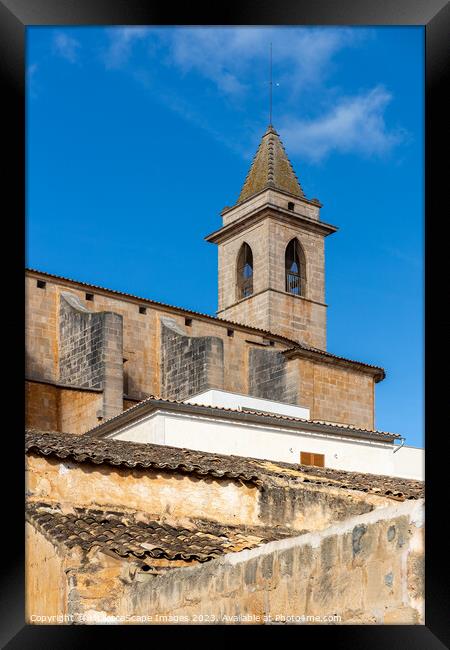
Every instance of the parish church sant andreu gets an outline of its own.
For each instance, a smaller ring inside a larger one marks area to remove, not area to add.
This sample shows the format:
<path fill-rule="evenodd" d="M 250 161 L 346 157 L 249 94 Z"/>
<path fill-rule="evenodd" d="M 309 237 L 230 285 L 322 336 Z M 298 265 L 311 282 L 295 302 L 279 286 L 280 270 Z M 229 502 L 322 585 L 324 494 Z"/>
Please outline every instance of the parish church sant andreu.
<path fill-rule="evenodd" d="M 326 349 L 327 306 L 325 298 L 325 239 L 338 228 L 320 220 L 320 200 L 306 197 L 275 128 L 269 125 L 260 143 L 235 205 L 222 209 L 223 226 L 205 238 L 218 247 L 218 310 L 215 316 L 28 268 L 26 274 L 26 423 L 28 428 L 82 434 L 152 396 L 181 402 L 200 392 L 212 389 L 305 407 L 311 420 L 347 425 L 364 430 L 375 429 L 375 384 L 385 378 L 384 370 L 369 363 L 343 358 Z"/>
<path fill-rule="evenodd" d="M 306 197 L 274 127 L 267 127 L 235 205 L 222 209 L 223 226 L 205 239 L 218 247 L 218 312 L 214 316 L 31 269 L 27 271 L 26 344 L 26 623 L 130 623 L 255 624 L 269 623 L 424 624 L 424 492 L 422 451 L 400 444 L 401 435 L 374 429 L 374 385 L 385 378 L 383 368 L 338 356 L 326 349 L 324 239 L 337 228 L 320 220 L 320 201 Z"/>

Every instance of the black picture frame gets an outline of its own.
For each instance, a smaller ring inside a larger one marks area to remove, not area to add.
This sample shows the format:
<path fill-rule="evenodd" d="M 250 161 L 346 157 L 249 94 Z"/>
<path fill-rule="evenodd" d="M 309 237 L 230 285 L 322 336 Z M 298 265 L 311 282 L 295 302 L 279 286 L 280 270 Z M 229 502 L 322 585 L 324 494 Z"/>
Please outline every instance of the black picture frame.
<path fill-rule="evenodd" d="M 8 390 L 4 391 L 4 415 L 12 418 L 2 431 L 3 507 L 2 520 L 3 561 L 0 596 L 0 644 L 11 649 L 78 647 L 101 634 L 101 643 L 128 641 L 137 633 L 147 634 L 147 643 L 155 639 L 156 628 L 147 626 L 33 626 L 24 624 L 23 461 L 23 429 L 20 421 L 23 411 L 23 378 L 17 351 L 23 348 L 23 294 L 25 187 L 25 29 L 34 25 L 117 25 L 150 24 L 165 25 L 266 25 L 287 24 L 310 25 L 421 25 L 425 27 L 426 53 L 425 205 L 426 277 L 425 322 L 426 378 L 426 480 L 427 498 L 426 555 L 426 622 L 424 626 L 303 626 L 294 628 L 297 643 L 316 643 L 326 634 L 335 648 L 444 648 L 450 645 L 449 618 L 449 587 L 446 578 L 448 543 L 446 503 L 438 497 L 447 495 L 445 482 L 448 472 L 445 449 L 448 359 L 446 301 L 448 291 L 446 285 L 447 238 L 444 233 L 447 222 L 448 149 L 445 139 L 448 128 L 445 76 L 449 35 L 449 4 L 444 0 L 327 0 L 260 2 L 229 2 L 213 9 L 188 3 L 176 11 L 166 3 L 137 0 L 0 0 L 0 67 L 3 84 L 4 133 L 10 140 L 1 148 L 5 164 L 2 187 L 4 214 L 4 243 L 11 254 L 5 273 L 10 294 L 4 317 L 8 344 L 3 347 L 16 352 L 3 368 L 8 377 Z M 240 642 L 255 641 L 255 626 L 238 626 Z M 264 629 L 265 640 L 270 641 L 268 634 L 284 634 L 288 627 L 272 626 Z M 165 626 L 158 629 L 168 643 L 173 631 Z M 196 639 L 201 639 L 205 629 L 195 625 Z M 234 627 L 225 631 L 231 635 Z M 183 634 L 188 630 L 177 627 Z"/>

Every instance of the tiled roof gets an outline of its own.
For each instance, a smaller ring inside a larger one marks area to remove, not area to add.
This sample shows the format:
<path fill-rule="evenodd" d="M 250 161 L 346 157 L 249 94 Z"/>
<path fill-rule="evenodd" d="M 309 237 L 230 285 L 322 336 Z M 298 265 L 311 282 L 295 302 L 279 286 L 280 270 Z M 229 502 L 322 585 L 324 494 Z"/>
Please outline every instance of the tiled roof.
<path fill-rule="evenodd" d="M 390 498 L 396 500 L 404 500 L 424 498 L 425 492 L 423 481 L 402 478 L 383 475 L 378 475 L 366 473 L 344 471 L 330 468 L 320 468 L 312 466 L 302 465 L 296 465 L 304 476 L 303 482 L 319 483 L 331 487 L 339 487 L 340 489 L 355 490 Z M 276 463 L 286 468 L 291 466 L 283 463 Z"/>
<path fill-rule="evenodd" d="M 153 444 L 145 444 L 118 440 L 58 433 L 46 433 L 34 431 L 27 431 L 26 436 L 26 452 L 80 463 L 103 464 L 132 468 L 149 469 L 181 473 L 191 473 L 201 476 L 212 476 L 218 479 L 235 479 L 262 486 L 284 481 L 289 485 L 311 484 L 318 486 L 361 491 L 400 500 L 420 498 L 424 496 L 424 482 L 393 477 L 316 467 L 212 453 Z"/>
<path fill-rule="evenodd" d="M 79 547 L 87 552 L 95 546 L 122 558 L 147 560 L 164 558 L 171 561 L 180 560 L 204 562 L 224 554 L 253 548 L 260 545 L 286 536 L 285 532 L 264 528 L 263 534 L 241 527 L 223 526 L 210 522 L 210 527 L 203 525 L 203 530 L 198 528 L 192 529 L 170 525 L 165 522 L 140 520 L 120 511 L 74 508 L 72 512 L 62 512 L 55 504 L 37 503 L 28 503 L 25 517 L 46 535 L 56 542 L 64 544 L 68 548 Z"/>
<path fill-rule="evenodd" d="M 285 337 L 277 333 L 262 329 L 249 325 L 213 316 L 209 314 L 199 312 L 157 301 L 147 298 L 140 297 L 132 294 L 88 283 L 49 273 L 35 269 L 27 268 L 26 272 L 31 273 L 35 273 L 42 276 L 101 291 L 124 297 L 147 304 L 158 306 L 183 313 L 208 319 L 224 325 L 234 326 L 266 337 L 275 339 L 290 346 L 288 350 L 283 351 L 283 353 L 304 352 L 314 355 L 318 355 L 325 359 L 333 360 L 364 369 L 375 371 L 376 376 L 374 380 L 379 381 L 385 377 L 385 372 L 383 368 L 363 362 L 348 359 L 304 344 Z"/>
<path fill-rule="evenodd" d="M 271 188 L 278 189 L 293 195 L 299 198 L 304 198 L 304 194 L 293 168 L 286 154 L 285 150 L 277 132 L 272 126 L 269 126 L 262 138 L 245 181 L 239 197 L 237 203 L 242 202 L 266 188 Z"/>
<path fill-rule="evenodd" d="M 264 418 L 268 418 L 278 422 L 304 423 L 306 429 L 314 429 L 341 435 L 345 432 L 361 434 L 361 437 L 371 437 L 379 440 L 384 438 L 388 441 L 401 438 L 401 434 L 368 429 L 348 424 L 302 418 L 269 412 L 256 410 L 243 406 L 239 409 L 220 406 L 210 406 L 155 396 L 150 396 L 116 415 L 104 420 L 99 424 L 90 429 L 85 435 L 102 435 L 103 431 L 109 430 L 112 423 L 118 424 L 122 421 L 128 421 L 150 407 L 154 409 L 175 406 L 180 407 L 184 410 L 193 412 L 201 410 L 207 413 L 214 412 L 228 414 L 236 414 L 237 417 L 242 418 L 242 414 Z"/>
<path fill-rule="evenodd" d="M 52 456 L 81 463 L 85 462 L 132 468 L 163 470 L 229 479 L 237 479 L 252 483 L 258 483 L 259 478 L 255 468 L 246 463 L 246 459 L 234 456 L 220 456 L 188 449 L 184 449 L 159 445 L 137 443 L 126 441 L 68 434 L 27 431 L 26 436 L 26 453 L 32 452 L 46 456 Z"/>

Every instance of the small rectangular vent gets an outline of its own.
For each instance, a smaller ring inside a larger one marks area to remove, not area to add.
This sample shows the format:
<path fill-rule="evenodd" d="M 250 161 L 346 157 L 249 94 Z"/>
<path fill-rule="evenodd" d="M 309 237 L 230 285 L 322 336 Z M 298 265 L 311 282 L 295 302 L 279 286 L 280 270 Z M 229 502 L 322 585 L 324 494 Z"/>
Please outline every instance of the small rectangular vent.
<path fill-rule="evenodd" d="M 312 466 L 321 467 L 323 468 L 325 465 L 324 461 L 325 457 L 324 454 L 320 454 L 307 452 L 300 452 L 300 463 L 304 465 L 308 465 Z"/>

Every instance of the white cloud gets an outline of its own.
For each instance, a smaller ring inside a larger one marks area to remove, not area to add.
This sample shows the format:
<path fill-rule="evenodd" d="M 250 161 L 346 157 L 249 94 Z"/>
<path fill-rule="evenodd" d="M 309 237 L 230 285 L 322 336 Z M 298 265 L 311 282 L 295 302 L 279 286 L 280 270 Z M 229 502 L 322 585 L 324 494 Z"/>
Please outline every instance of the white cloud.
<path fill-rule="evenodd" d="M 106 68 L 122 68 L 128 61 L 131 54 L 134 43 L 145 38 L 150 30 L 144 27 L 129 26 L 123 27 L 112 28 L 108 30 L 109 38 L 109 45 L 103 53 L 103 58 Z"/>
<path fill-rule="evenodd" d="M 255 78 L 259 78 L 265 86 L 268 80 L 269 44 L 273 43 L 274 74 L 284 83 L 289 84 L 290 95 L 294 95 L 305 83 L 314 85 L 321 82 L 329 72 L 331 60 L 338 51 L 357 44 L 367 37 L 367 30 L 341 28 L 241 27 L 237 28 L 219 27 L 186 27 L 165 29 L 129 26 L 108 29 L 109 44 L 102 56 L 107 68 L 121 68 L 129 61 L 134 43 L 147 38 L 153 45 L 157 43 L 167 46 L 166 62 L 176 67 L 184 74 L 194 72 L 214 83 L 221 93 L 230 96 L 240 96 L 250 88 L 254 88 Z"/>
<path fill-rule="evenodd" d="M 343 97 L 328 113 L 313 120 L 302 120 L 288 115 L 281 121 L 280 130 L 286 145 L 293 154 L 300 154 L 314 162 L 318 162 L 333 152 L 346 153 L 357 153 L 369 156 L 386 154 L 396 145 L 403 140 L 404 134 L 399 131 L 390 131 L 387 127 L 384 114 L 386 108 L 392 99 L 392 95 L 382 86 L 377 86 L 368 92 L 352 97 Z"/>
<path fill-rule="evenodd" d="M 283 84 L 289 84 L 290 94 L 294 95 L 305 83 L 316 84 L 322 81 L 327 74 L 332 57 L 341 49 L 354 45 L 365 37 L 365 31 L 352 30 L 345 28 L 265 28 L 244 27 L 240 28 L 183 28 L 167 32 L 166 36 L 170 49 L 170 61 L 184 72 L 194 71 L 212 81 L 222 93 L 229 95 L 241 95 L 249 86 L 253 86 L 257 77 L 267 84 L 269 68 L 269 43 L 273 46 L 274 78 L 278 77 Z"/>
<path fill-rule="evenodd" d="M 232 110 L 238 109 L 245 117 L 251 102 L 261 105 L 260 113 L 253 122 L 255 132 L 250 138 L 254 143 L 261 137 L 256 132 L 265 104 L 268 91 L 269 45 L 273 43 L 273 64 L 275 121 L 290 152 L 303 156 L 313 162 L 318 162 L 333 152 L 370 156 L 386 154 L 405 138 L 405 134 L 388 128 L 385 117 L 386 109 L 393 97 L 381 84 L 355 96 L 345 96 L 345 89 L 330 86 L 338 54 L 348 48 L 355 48 L 373 37 L 373 31 L 367 29 L 324 27 L 186 27 L 165 29 L 154 27 L 123 27 L 108 29 L 109 45 L 104 54 L 104 62 L 107 68 L 124 68 L 156 98 L 182 117 L 247 157 L 247 147 L 242 143 L 243 129 L 224 137 L 219 129 L 207 124 L 204 113 L 205 99 L 212 100 L 211 83 L 219 100 L 224 96 L 231 100 Z M 155 55 L 163 65 L 171 66 L 183 77 L 194 74 L 210 83 L 203 83 L 204 92 L 191 93 L 181 82 L 175 89 L 166 87 L 162 76 L 154 78 L 149 64 Z M 145 43 L 148 59 L 137 70 L 128 65 L 134 45 L 141 41 Z M 306 106 L 311 106 L 311 97 L 315 97 L 314 107 L 322 106 L 329 96 L 329 111 L 309 119 L 300 117 Z M 245 141 L 248 147 L 252 121 L 245 118 Z"/>
<path fill-rule="evenodd" d="M 66 33 L 61 31 L 54 34 L 53 43 L 53 51 L 71 63 L 76 63 L 78 59 L 79 50 L 81 46 L 78 40 L 70 36 Z"/>

